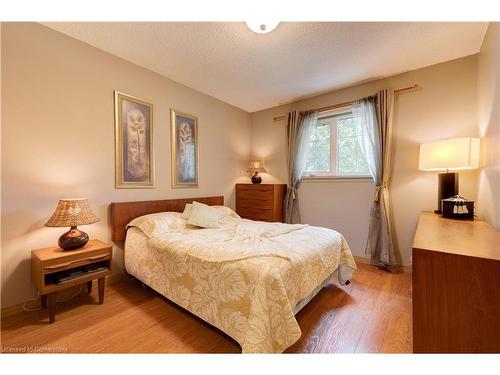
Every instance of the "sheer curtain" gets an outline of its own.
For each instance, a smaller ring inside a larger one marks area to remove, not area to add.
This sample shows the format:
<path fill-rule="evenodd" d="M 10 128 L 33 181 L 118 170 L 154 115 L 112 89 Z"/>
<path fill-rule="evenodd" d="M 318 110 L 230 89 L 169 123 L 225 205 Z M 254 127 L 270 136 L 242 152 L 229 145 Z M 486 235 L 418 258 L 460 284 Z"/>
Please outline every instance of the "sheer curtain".
<path fill-rule="evenodd" d="M 390 191 L 391 151 L 392 143 L 392 109 L 394 101 L 394 95 L 392 90 L 382 90 L 375 95 L 354 102 L 352 108 L 354 118 L 360 130 L 359 142 L 368 162 L 370 173 L 373 178 L 376 188 L 370 214 L 370 221 L 369 232 L 366 249 L 370 254 L 372 264 L 393 271 L 397 265 L 396 253 L 397 251 L 393 236 L 391 221 L 390 201 L 389 197 Z"/>
<path fill-rule="evenodd" d="M 293 111 L 288 114 L 287 131 L 287 156 L 288 178 L 288 184 L 287 193 L 285 197 L 284 206 L 285 221 L 292 224 L 301 222 L 298 199 L 298 190 L 306 164 L 306 158 L 310 143 L 311 132 L 317 121 L 318 116 L 318 112 L 312 111 L 301 112 Z"/>

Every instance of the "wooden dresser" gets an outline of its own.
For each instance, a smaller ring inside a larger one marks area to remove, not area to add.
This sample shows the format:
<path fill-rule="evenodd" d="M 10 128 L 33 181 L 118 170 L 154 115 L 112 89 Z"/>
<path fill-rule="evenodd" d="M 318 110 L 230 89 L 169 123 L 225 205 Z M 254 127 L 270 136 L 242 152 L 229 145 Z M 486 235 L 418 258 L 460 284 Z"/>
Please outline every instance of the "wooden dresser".
<path fill-rule="evenodd" d="M 243 218 L 260 221 L 277 222 L 283 222 L 283 204 L 287 189 L 287 184 L 236 184 L 236 212 Z"/>
<path fill-rule="evenodd" d="M 418 353 L 500 353 L 500 233 L 482 220 L 466 221 L 446 219 L 431 212 L 422 212 L 413 244 L 412 270 L 413 276 L 413 352 Z"/>

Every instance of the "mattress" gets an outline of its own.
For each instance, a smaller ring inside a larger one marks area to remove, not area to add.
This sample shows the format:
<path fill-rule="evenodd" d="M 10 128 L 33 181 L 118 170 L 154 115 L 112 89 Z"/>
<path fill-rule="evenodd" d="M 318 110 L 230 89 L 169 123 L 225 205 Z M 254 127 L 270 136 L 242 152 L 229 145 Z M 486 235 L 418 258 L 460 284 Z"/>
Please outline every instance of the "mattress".
<path fill-rule="evenodd" d="M 241 220 L 236 224 L 220 229 L 192 229 L 148 239 L 138 228 L 128 228 L 125 244 L 125 267 L 128 272 L 170 300 L 225 332 L 239 343 L 243 353 L 280 353 L 297 341 L 302 334 L 294 315 L 306 305 L 330 278 L 335 272 L 341 285 L 351 278 L 357 267 L 345 239 L 337 232 L 329 229 L 309 226 L 288 226 L 284 224 L 270 224 Z"/>

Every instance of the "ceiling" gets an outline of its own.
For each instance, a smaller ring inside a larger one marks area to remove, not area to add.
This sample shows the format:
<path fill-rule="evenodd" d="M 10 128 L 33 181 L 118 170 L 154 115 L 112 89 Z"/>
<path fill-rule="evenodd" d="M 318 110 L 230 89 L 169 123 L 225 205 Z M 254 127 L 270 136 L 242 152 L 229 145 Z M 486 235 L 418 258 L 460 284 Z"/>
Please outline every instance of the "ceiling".
<path fill-rule="evenodd" d="M 372 79 L 388 76 L 469 55 L 479 52 L 488 23 L 356 22 L 283 22 L 270 34 L 257 34 L 249 30 L 243 22 L 147 22 L 142 23 L 126 22 L 57 22 L 44 25 L 165 76 L 173 80 L 250 112 L 257 111 L 330 90 L 337 89 Z"/>

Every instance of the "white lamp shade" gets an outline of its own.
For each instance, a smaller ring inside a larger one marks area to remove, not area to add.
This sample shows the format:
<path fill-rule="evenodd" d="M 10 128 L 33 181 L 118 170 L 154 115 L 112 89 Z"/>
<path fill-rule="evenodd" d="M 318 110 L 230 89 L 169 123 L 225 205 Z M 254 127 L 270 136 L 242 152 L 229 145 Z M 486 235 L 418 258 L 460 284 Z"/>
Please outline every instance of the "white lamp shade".
<path fill-rule="evenodd" d="M 245 21 L 246 24 L 248 28 L 256 33 L 261 33 L 259 34 L 267 33 L 272 31 L 277 27 L 280 22 L 278 21 L 266 20 L 268 21 L 256 20 L 252 20 L 250 21 Z"/>
<path fill-rule="evenodd" d="M 479 150 L 480 138 L 464 137 L 444 140 L 422 144 L 420 145 L 419 164 L 419 169 L 425 171 L 439 171 L 451 169 L 453 170 L 472 169 L 479 168 Z"/>

